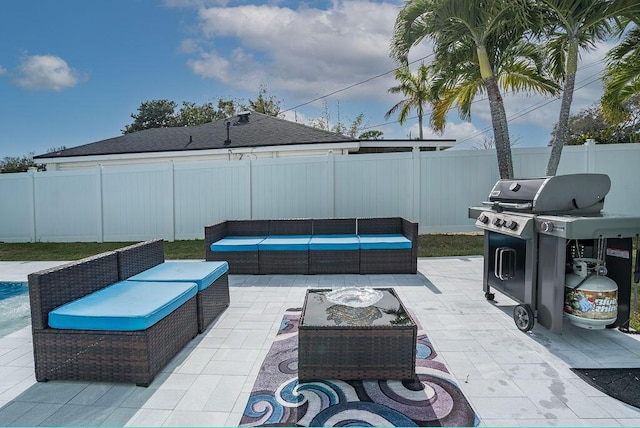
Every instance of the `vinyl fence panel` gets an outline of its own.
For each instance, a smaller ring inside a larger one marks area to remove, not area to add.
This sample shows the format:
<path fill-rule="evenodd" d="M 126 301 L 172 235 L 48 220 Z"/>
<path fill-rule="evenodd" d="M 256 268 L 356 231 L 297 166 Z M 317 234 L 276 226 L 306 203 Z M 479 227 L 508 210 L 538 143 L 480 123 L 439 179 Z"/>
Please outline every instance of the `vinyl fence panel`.
<path fill-rule="evenodd" d="M 298 158 L 264 159 L 251 160 L 251 208 L 252 218 L 259 219 L 321 217 L 331 216 L 327 209 L 329 205 L 328 196 L 327 157 L 315 157 L 313 158 Z"/>
<path fill-rule="evenodd" d="M 25 173 L 23 174 L 0 174 L 0 242 L 27 242 L 35 240 L 35 231 L 33 183 L 34 177 L 34 173 Z"/>
<path fill-rule="evenodd" d="M 229 219 L 251 219 L 251 195 L 250 170 L 251 166 L 249 161 L 232 162 L 222 162 L 211 162 L 176 164 L 174 170 L 174 184 L 175 240 L 202 239 L 204 225 L 214 224 Z"/>
<path fill-rule="evenodd" d="M 89 169 L 0 175 L 0 242 L 52 241 L 134 241 L 155 238 L 170 240 L 202 238 L 205 225 L 229 219 L 316 217 L 369 217 L 400 216 L 418 221 L 420 233 L 457 232 L 477 231 L 473 219 L 468 219 L 468 207 L 486 201 L 490 190 L 499 178 L 495 150 L 453 150 L 421 153 L 417 148 L 411 152 L 353 155 L 346 156 L 330 154 L 326 156 L 173 163 L 167 161 L 152 164 L 100 167 Z M 564 148 L 557 174 L 592 172 L 609 174 L 613 186 L 605 201 L 605 212 L 639 215 L 640 211 L 640 144 L 568 146 Z M 539 177 L 545 175 L 550 148 L 513 148 L 514 173 L 515 177 Z"/>
<path fill-rule="evenodd" d="M 345 156 L 335 157 L 335 217 L 376 217 L 399 216 L 411 218 L 413 205 L 413 186 L 418 184 L 413 182 L 413 162 L 411 153 L 391 153 L 387 154 L 370 154 L 354 156 Z"/>
<path fill-rule="evenodd" d="M 90 170 L 36 173 L 34 177 L 34 205 L 37 240 L 49 242 L 92 242 L 101 241 L 100 185 L 100 175 L 98 170 L 95 168 Z"/>
<path fill-rule="evenodd" d="M 172 164 L 162 164 L 131 167 L 115 167 L 103 168 L 102 175 L 102 189 L 103 199 L 102 204 L 104 224 L 103 231 L 105 241 L 132 241 L 159 238 L 173 240 L 174 235 L 173 208 L 173 173 Z"/>

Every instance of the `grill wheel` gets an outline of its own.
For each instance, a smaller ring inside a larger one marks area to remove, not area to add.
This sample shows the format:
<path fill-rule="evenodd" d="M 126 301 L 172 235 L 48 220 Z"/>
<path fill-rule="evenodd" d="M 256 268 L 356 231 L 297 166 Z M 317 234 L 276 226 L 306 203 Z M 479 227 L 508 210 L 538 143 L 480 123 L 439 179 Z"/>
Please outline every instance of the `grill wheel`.
<path fill-rule="evenodd" d="M 530 331 L 533 327 L 535 322 L 534 317 L 534 313 L 530 305 L 526 304 L 519 304 L 514 309 L 513 318 L 518 329 L 524 332 Z"/>

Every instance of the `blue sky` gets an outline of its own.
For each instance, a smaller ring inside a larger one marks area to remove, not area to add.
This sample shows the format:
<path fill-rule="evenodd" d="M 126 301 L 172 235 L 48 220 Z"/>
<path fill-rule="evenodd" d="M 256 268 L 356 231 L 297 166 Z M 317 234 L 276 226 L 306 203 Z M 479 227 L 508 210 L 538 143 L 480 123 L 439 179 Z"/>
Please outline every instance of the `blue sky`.
<path fill-rule="evenodd" d="M 383 131 L 385 139 L 416 137 L 418 133 L 416 119 L 401 126 L 392 118 L 386 120 L 383 114 L 401 98 L 386 91 L 396 84 L 391 73 L 345 90 L 341 90 L 389 71 L 396 66 L 389 57 L 388 48 L 394 21 L 403 1 L 336 1 L 134 0 L 4 0 L 0 5 L 0 95 L 0 157 L 43 153 L 54 147 L 71 147 L 120 135 L 141 102 L 156 99 L 202 103 L 232 98 L 244 101 L 257 95 L 261 84 L 279 99 L 288 119 L 307 124 L 324 115 L 325 105 L 332 120 L 349 123 L 363 112 L 367 126 Z M 560 102 L 536 96 L 506 95 L 507 114 L 515 119 L 510 123 L 512 139 L 519 146 L 547 145 Z M 462 147 L 481 146 L 490 133 L 490 120 L 487 101 L 474 103 L 471 122 L 463 122 L 453 111 L 444 135 L 440 136 L 425 128 L 425 138 L 456 138 Z M 582 56 L 584 69 L 578 73 L 572 113 L 596 102 L 602 92 L 598 78 L 606 46 Z M 430 55 L 429 47 L 424 44 L 413 50 L 411 60 Z M 336 91 L 340 92 L 309 104 L 305 103 Z"/>

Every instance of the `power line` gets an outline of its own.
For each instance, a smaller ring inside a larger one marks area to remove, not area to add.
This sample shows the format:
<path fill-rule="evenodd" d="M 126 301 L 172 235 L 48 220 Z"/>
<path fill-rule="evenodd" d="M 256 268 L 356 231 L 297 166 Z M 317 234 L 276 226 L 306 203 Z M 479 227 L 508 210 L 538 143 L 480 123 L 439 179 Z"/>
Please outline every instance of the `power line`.
<path fill-rule="evenodd" d="M 404 67 L 405 66 L 400 66 L 393 69 L 374 76 L 358 82 L 324 95 L 315 98 L 311 100 L 281 111 L 283 113 L 294 110 L 301 107 L 311 104 L 315 102 L 334 95 L 348 90 L 371 81 L 387 75 L 396 71 Z M 434 55 L 433 53 L 425 56 L 417 59 L 408 63 L 408 65 L 413 64 L 419 61 L 422 61 Z"/>
<path fill-rule="evenodd" d="M 562 93 L 561 93 L 547 100 L 544 100 L 525 109 L 519 112 L 514 113 L 507 118 L 507 120 L 514 120 L 526 115 L 558 100 L 562 98 Z M 595 76 L 601 74 L 598 72 L 594 73 L 585 79 L 593 79 L 579 85 L 578 87 L 574 88 L 574 92 L 578 91 L 600 80 L 600 77 L 592 78 Z M 492 128 L 489 126 L 469 136 L 458 141 L 460 142 L 464 142 L 480 136 L 490 131 Z"/>
<path fill-rule="evenodd" d="M 562 97 L 562 93 L 556 96 L 555 96 L 549 100 L 544 100 L 519 112 L 515 113 L 506 119 L 510 120 L 514 120 L 556 101 Z M 469 136 L 458 141 L 460 142 L 467 141 L 489 132 L 492 128 L 489 126 Z M 392 124 L 399 123 L 399 119 L 395 121 L 388 121 L 384 123 L 361 128 L 364 130 L 376 128 Z M 598 65 L 606 61 L 605 59 L 601 59 L 580 67 L 580 70 L 584 70 Z M 601 79 L 598 77 L 574 88 L 574 92 L 579 90 Z M 475 99 L 472 104 L 488 100 L 489 99 L 486 97 Z M 584 79 L 590 79 L 595 76 L 600 74 L 599 70 L 598 72 L 592 74 Z M 417 119 L 416 115 L 407 119 L 409 120 Z"/>

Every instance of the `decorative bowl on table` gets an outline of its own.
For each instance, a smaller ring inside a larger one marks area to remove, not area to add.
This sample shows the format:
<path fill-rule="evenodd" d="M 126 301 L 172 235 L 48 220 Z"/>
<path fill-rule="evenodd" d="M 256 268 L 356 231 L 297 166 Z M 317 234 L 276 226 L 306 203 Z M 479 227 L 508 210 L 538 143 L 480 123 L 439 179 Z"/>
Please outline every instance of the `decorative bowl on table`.
<path fill-rule="evenodd" d="M 381 291 L 369 288 L 361 287 L 345 287 L 328 292 L 325 296 L 329 302 L 340 305 L 358 308 L 368 307 L 375 304 L 383 297 L 383 293 Z"/>

